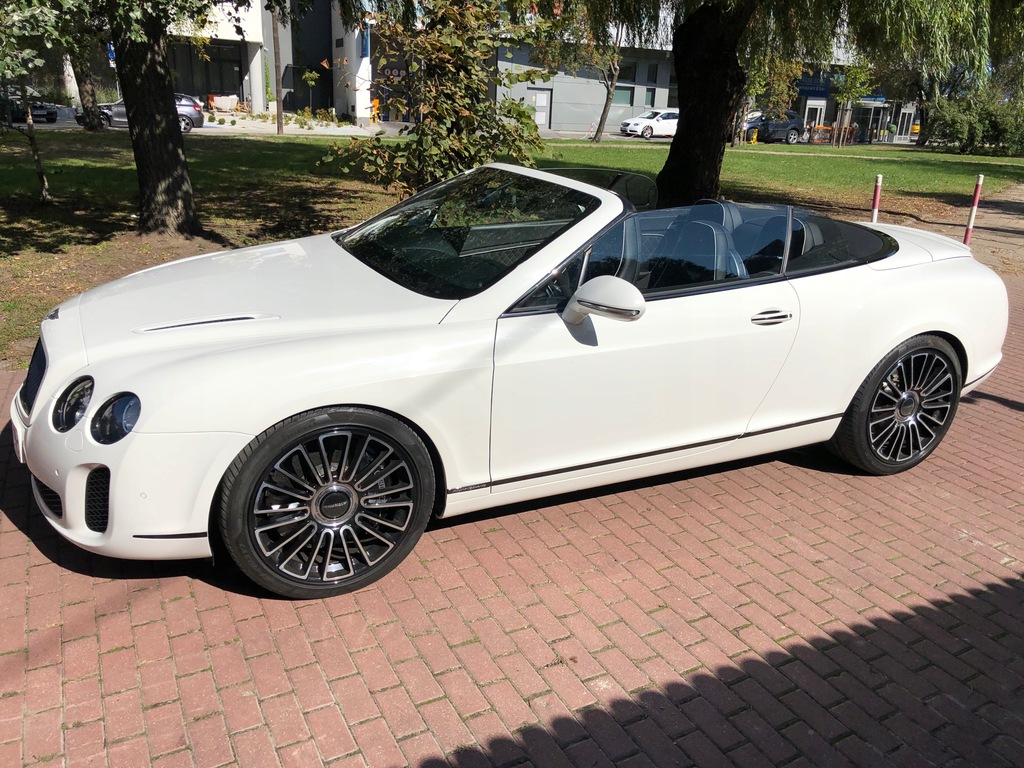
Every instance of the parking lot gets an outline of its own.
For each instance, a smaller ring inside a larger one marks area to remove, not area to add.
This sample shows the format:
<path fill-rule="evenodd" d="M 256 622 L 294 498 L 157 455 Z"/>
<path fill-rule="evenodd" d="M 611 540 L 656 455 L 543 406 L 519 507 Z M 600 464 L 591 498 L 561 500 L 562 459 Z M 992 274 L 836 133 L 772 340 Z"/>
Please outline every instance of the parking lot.
<path fill-rule="evenodd" d="M 1012 322 L 1000 369 L 964 402 L 952 430 L 934 456 L 911 472 L 888 478 L 861 477 L 820 450 L 801 450 L 433 524 L 412 557 L 381 583 L 354 595 L 302 604 L 266 598 L 228 567 L 205 562 L 133 563 L 85 554 L 56 536 L 31 506 L 28 474 L 14 459 L 8 423 L 0 437 L 0 761 L 4 765 L 196 765 L 541 766 L 1023 765 L 1024 757 L 1024 276 L 1006 270 Z M 0 397 L 8 408 L 22 373 L 0 373 Z"/>

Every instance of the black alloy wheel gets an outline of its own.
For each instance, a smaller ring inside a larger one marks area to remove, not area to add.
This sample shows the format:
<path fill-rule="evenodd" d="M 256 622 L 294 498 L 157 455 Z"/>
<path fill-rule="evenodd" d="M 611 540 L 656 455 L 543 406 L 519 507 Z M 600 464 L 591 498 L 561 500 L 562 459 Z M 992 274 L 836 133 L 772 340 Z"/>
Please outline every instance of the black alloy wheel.
<path fill-rule="evenodd" d="M 885 475 L 904 471 L 923 461 L 939 444 L 949 429 L 956 412 L 962 387 L 962 375 L 958 356 L 948 342 L 936 336 L 925 335 L 912 338 L 888 354 L 875 368 L 860 387 L 830 445 L 847 461 L 872 474 Z"/>
<path fill-rule="evenodd" d="M 435 496 L 434 472 L 429 452 L 421 439 L 408 425 L 381 413 L 358 408 L 329 408 L 296 415 L 260 435 L 241 453 L 226 475 L 221 496 L 220 527 L 227 550 L 242 570 L 257 583 L 282 596 L 297 598 L 323 597 L 357 590 L 374 582 L 396 567 L 413 549 L 433 511 Z"/>

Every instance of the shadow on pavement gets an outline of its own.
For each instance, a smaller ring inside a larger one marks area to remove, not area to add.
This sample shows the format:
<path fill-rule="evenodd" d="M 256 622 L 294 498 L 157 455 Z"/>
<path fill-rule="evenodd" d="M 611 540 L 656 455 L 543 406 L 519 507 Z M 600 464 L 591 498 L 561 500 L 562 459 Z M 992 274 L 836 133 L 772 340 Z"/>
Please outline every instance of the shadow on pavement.
<path fill-rule="evenodd" d="M 961 398 L 964 403 L 972 403 L 981 400 L 987 400 L 998 404 L 1010 410 L 1020 412 L 1024 412 L 1024 404 L 1020 401 L 991 394 L 987 392 L 977 390 Z"/>
<path fill-rule="evenodd" d="M 806 640 L 759 638 L 759 655 L 744 652 L 734 663 L 717 667 L 713 676 L 702 672 L 626 697 L 603 697 L 607 703 L 570 714 L 563 707 L 541 726 L 528 725 L 510 736 L 488 739 L 485 748 L 460 749 L 447 758 L 421 761 L 421 768 L 470 767 L 526 763 L 545 766 L 636 765 L 676 766 L 783 765 L 802 758 L 814 765 L 933 765 L 1020 766 L 1024 759 L 1024 582 L 1017 579 L 994 583 L 910 610 L 848 626 L 832 620 Z M 685 668 L 685 648 L 669 636 L 660 645 L 679 649 L 679 669 Z M 551 662 L 577 668 L 588 661 L 576 657 Z M 603 678 L 587 681 L 591 690 L 600 689 Z M 540 698 L 530 702 L 536 712 L 545 702 Z"/>

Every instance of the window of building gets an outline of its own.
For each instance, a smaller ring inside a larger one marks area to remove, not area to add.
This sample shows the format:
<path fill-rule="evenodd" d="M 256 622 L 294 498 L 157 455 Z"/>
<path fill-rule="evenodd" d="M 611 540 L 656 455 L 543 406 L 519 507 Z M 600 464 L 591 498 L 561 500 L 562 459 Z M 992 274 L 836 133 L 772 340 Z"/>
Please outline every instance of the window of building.
<path fill-rule="evenodd" d="M 624 62 L 620 64 L 619 80 L 622 81 L 635 82 L 636 78 L 637 67 L 636 63 L 630 62 Z"/>
<path fill-rule="evenodd" d="M 613 104 L 620 105 L 633 106 L 634 90 L 633 86 L 617 86 L 613 98 Z"/>
<path fill-rule="evenodd" d="M 674 85 L 669 88 L 666 106 L 670 108 L 678 109 L 679 105 L 678 94 L 678 87 Z"/>
<path fill-rule="evenodd" d="M 648 69 L 647 80 L 650 83 L 658 83 L 658 74 L 659 66 L 658 62 L 653 62 L 648 65 Z"/>
<path fill-rule="evenodd" d="M 655 97 L 657 89 L 655 88 L 645 88 L 644 106 L 648 108 L 653 108 L 655 104 Z"/>

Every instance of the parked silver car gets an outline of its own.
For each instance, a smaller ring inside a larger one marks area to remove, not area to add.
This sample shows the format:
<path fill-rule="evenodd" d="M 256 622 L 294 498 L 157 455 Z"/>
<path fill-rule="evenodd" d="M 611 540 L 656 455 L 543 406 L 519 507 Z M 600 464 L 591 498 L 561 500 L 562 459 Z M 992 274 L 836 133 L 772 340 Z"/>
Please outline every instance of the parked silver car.
<path fill-rule="evenodd" d="M 188 133 L 195 127 L 202 127 L 204 123 L 204 116 L 201 104 L 196 98 L 183 94 L 175 94 L 175 100 L 179 124 L 183 133 Z M 123 99 L 113 103 L 99 104 L 101 117 L 108 127 L 128 127 L 128 121 Z M 76 114 L 76 120 L 80 125 L 84 123 L 84 117 L 80 110 Z"/>

